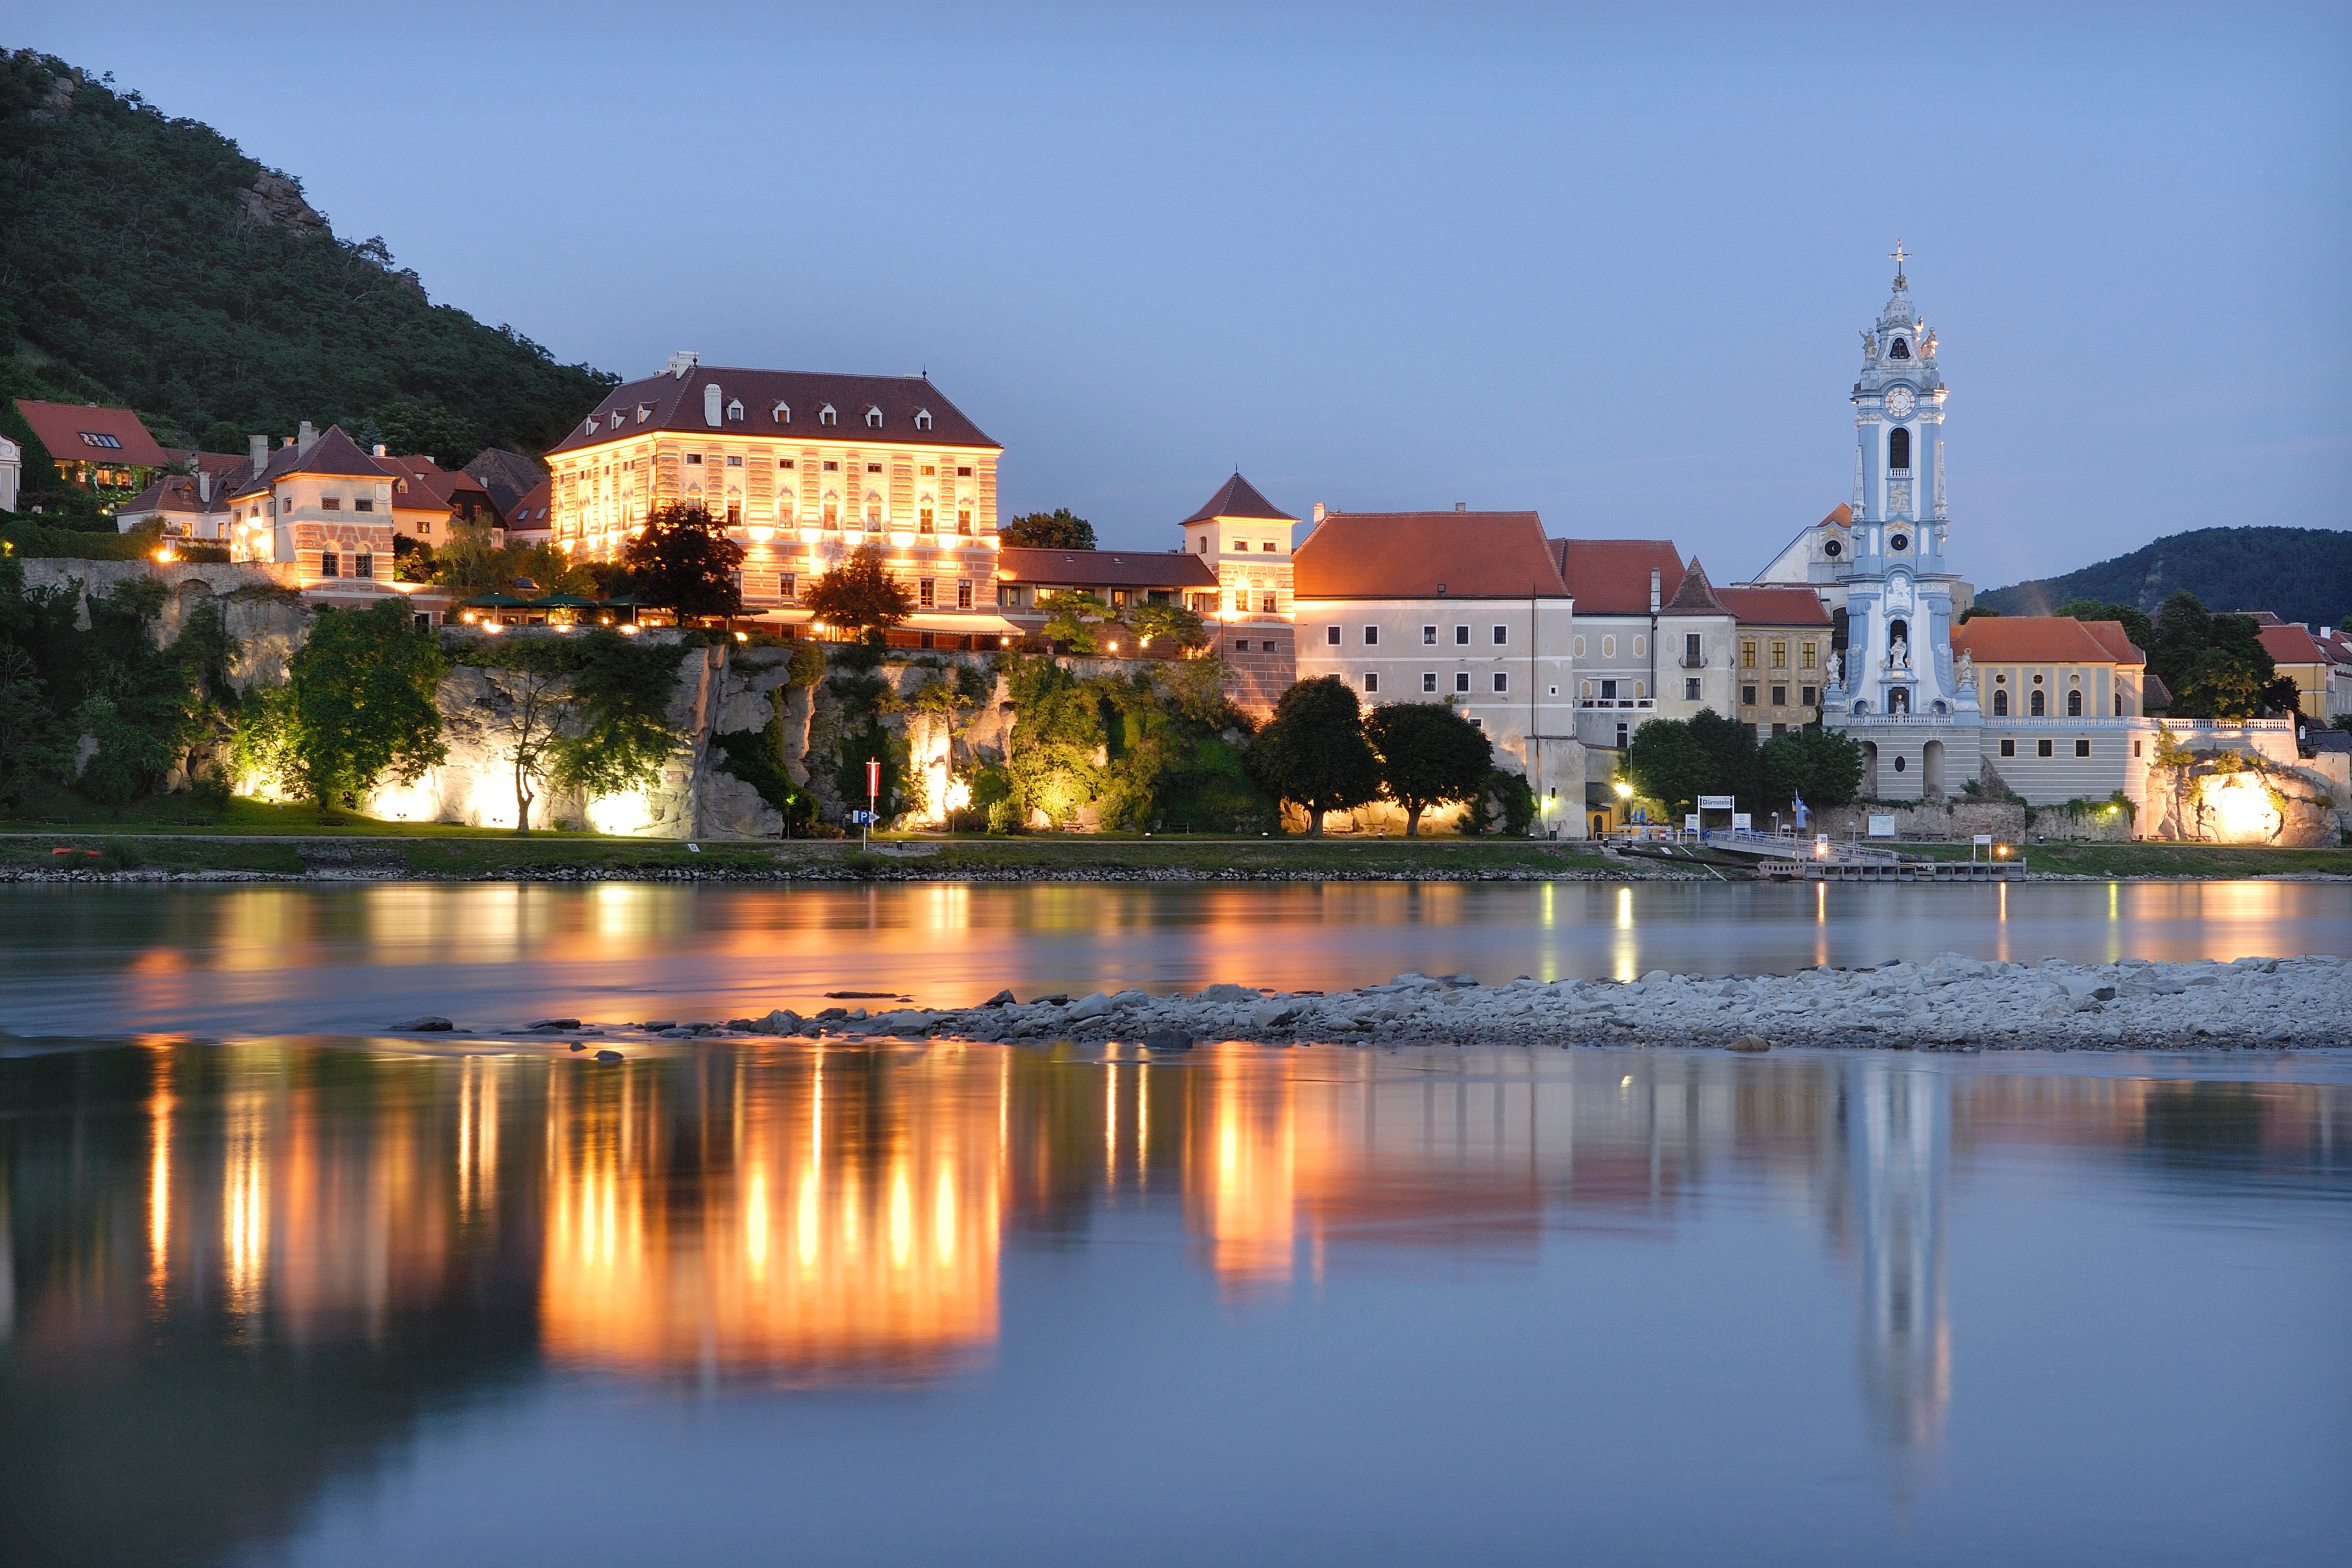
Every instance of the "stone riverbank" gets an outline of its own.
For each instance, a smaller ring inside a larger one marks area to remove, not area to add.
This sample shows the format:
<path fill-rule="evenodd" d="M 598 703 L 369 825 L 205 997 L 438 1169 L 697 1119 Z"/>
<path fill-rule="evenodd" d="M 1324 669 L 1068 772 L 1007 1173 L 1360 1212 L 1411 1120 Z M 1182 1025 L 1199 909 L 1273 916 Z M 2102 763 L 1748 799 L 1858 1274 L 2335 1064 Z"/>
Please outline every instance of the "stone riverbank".
<path fill-rule="evenodd" d="M 1700 976 L 1654 972 L 1633 981 L 1517 981 L 1487 986 L 1468 976 L 1400 975 L 1389 984 L 1332 994 L 1276 992 L 1226 984 L 1188 994 L 1153 996 L 1139 989 L 1019 1001 L 1007 992 L 972 1008 L 832 1006 L 807 1017 L 781 1008 L 761 1018 L 696 1024 L 660 1020 L 582 1030 L 577 1020 L 546 1020 L 517 1033 L 571 1037 L 578 1047 L 769 1036 L 800 1038 L 1123 1043 L 1164 1051 L 1223 1040 L 1276 1046 L 1689 1046 L 1755 1051 L 1779 1047 L 1975 1050 L 2344 1047 L 2352 1045 L 2352 967 L 2334 955 L 2172 963 L 2129 960 L 2104 965 L 1990 962 L 1949 952 L 1928 963 L 1897 962 L 1865 970 L 1812 969 L 1790 975 Z M 446 1020 L 422 1019 L 414 1027 L 446 1030 Z"/>

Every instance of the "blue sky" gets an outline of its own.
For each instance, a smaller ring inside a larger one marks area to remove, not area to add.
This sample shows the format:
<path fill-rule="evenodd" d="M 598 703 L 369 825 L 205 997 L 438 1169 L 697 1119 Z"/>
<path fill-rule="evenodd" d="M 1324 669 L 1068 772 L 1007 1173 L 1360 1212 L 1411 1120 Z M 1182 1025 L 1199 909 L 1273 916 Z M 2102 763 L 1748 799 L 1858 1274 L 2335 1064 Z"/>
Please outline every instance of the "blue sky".
<path fill-rule="evenodd" d="M 714 363 L 890 373 L 922 370 L 1005 447 L 1004 498 L 1013 510 L 1071 505 L 1121 546 L 1159 546 L 1235 464 L 1286 508 L 1537 507 L 1555 534 L 1671 536 L 1722 582 L 1740 578 L 1847 493 L 1858 335 L 1885 298 L 1896 237 L 1912 250 L 1913 297 L 1943 342 L 1955 557 L 1981 586 L 2070 569 L 2192 526 L 2351 526 L 2352 347 L 2352 14 L 2342 7 L 1657 8 L 1633 13 L 1451 6 L 1095 8 L 649 6 L 176 6 L 19 1 L 0 44 L 43 47 L 220 130 L 296 176 L 345 237 L 383 236 L 438 300 L 518 328 L 565 358 L 640 376 L 683 346 Z"/>

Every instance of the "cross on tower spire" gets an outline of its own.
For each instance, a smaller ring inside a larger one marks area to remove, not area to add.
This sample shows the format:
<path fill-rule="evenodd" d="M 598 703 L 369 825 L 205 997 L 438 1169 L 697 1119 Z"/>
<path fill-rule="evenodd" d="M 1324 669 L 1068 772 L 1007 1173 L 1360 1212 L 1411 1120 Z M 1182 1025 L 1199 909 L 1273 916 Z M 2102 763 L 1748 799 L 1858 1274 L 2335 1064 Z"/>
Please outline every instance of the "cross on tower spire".
<path fill-rule="evenodd" d="M 1907 279 L 1904 274 L 1903 264 L 1910 256 L 1916 254 L 1906 252 L 1902 240 L 1898 237 L 1896 247 L 1890 255 L 1897 263 L 1897 271 L 1894 285 L 1898 290 L 1907 287 Z"/>

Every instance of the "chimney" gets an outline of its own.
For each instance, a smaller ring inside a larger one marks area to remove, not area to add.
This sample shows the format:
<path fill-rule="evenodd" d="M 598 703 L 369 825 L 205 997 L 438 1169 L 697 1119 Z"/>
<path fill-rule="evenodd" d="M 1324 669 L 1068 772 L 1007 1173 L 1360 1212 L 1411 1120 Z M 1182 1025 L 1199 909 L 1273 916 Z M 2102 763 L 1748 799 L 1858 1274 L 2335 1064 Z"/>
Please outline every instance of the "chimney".
<path fill-rule="evenodd" d="M 299 423 L 297 442 L 297 454 L 306 454 L 315 443 L 318 438 L 318 433 L 312 424 L 306 419 Z"/>
<path fill-rule="evenodd" d="M 1662 574 L 1660 569 L 1653 568 L 1650 574 L 1650 591 L 1649 595 L 1650 613 L 1654 616 L 1660 612 L 1662 598 L 1661 592 Z"/>
<path fill-rule="evenodd" d="M 379 442 L 373 448 L 373 457 L 380 458 L 386 458 L 388 454 L 387 445 Z"/>
<path fill-rule="evenodd" d="M 1318 524 L 1325 519 L 1326 510 L 1324 503 L 1318 501 L 1313 505 L 1312 520 L 1314 523 Z"/>
<path fill-rule="evenodd" d="M 1457 500 L 1454 504 L 1454 510 L 1458 513 L 1463 513 L 1466 512 L 1466 502 Z"/>
<path fill-rule="evenodd" d="M 698 352 L 688 351 L 678 351 L 671 355 L 667 363 L 667 373 L 680 379 L 698 364 L 699 356 Z"/>
<path fill-rule="evenodd" d="M 268 440 L 266 435 L 253 435 L 248 437 L 248 459 L 253 468 L 255 477 L 258 478 L 269 460 L 269 450 Z"/>
<path fill-rule="evenodd" d="M 200 459 L 195 478 L 199 504 L 208 505 L 211 500 L 212 477 L 209 471 L 203 467 Z"/>
<path fill-rule="evenodd" d="M 722 422 L 721 400 L 722 393 L 719 383 L 709 383 L 703 388 L 703 409 L 706 424 L 712 427 L 719 427 Z"/>

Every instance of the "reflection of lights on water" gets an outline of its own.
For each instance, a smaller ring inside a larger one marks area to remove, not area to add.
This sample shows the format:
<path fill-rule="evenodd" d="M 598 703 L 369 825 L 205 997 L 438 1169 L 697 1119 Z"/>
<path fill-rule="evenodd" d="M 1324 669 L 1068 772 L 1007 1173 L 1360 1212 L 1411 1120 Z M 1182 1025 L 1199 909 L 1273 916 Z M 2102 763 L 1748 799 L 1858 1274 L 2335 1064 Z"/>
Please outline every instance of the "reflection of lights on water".
<path fill-rule="evenodd" d="M 149 1210 L 150 1288 L 156 1305 L 162 1306 L 167 1279 L 170 1229 L 172 1111 L 174 1102 L 166 1087 L 158 1086 L 150 1102 L 152 1151 Z"/>
<path fill-rule="evenodd" d="M 801 1183 L 796 1225 L 799 1262 L 804 1271 L 813 1268 L 816 1260 L 819 1226 L 818 1210 L 818 1177 L 813 1167 L 803 1173 Z"/>
<path fill-rule="evenodd" d="M 906 1171 L 902 1165 L 894 1173 L 889 1201 L 889 1241 L 894 1267 L 903 1268 L 907 1264 L 911 1248 L 912 1232 L 911 1202 Z"/>
<path fill-rule="evenodd" d="M 245 1316 L 259 1310 L 267 1272 L 268 1154 L 262 1097 L 257 1091 L 246 1090 L 232 1097 L 227 1117 L 226 1157 L 224 1182 L 223 1247 L 228 1307 L 233 1313 Z"/>
<path fill-rule="evenodd" d="M 934 1220 L 937 1252 L 942 1267 L 952 1265 L 956 1244 L 955 1229 L 957 1208 L 955 1187 L 949 1171 L 943 1167 L 938 1176 Z"/>
<path fill-rule="evenodd" d="M 749 1184 L 745 1212 L 745 1239 L 746 1256 L 755 1280 L 763 1275 L 768 1254 L 769 1226 L 767 1184 L 764 1173 L 754 1173 Z"/>

